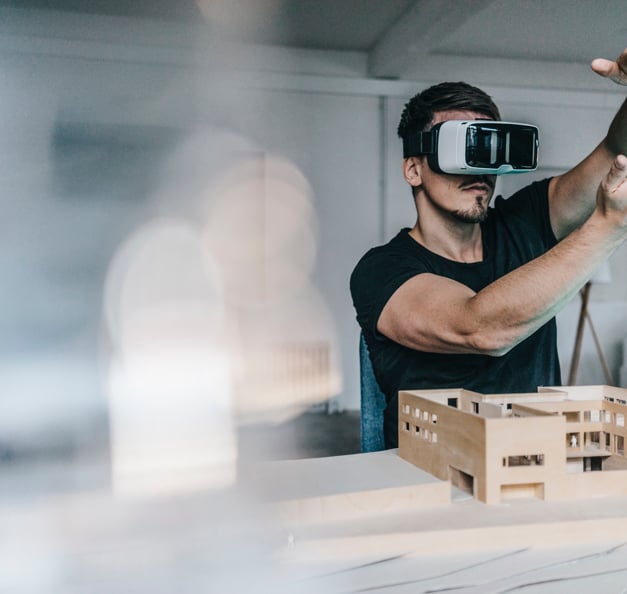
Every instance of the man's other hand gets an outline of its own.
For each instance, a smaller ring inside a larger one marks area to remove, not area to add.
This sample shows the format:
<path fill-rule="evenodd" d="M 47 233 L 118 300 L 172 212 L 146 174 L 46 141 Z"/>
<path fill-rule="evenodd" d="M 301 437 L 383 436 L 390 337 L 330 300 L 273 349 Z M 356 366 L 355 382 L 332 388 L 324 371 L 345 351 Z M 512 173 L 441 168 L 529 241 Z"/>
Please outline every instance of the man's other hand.
<path fill-rule="evenodd" d="M 598 188 L 597 195 L 597 203 L 606 216 L 613 215 L 617 216 L 618 226 L 627 231 L 627 157 L 623 155 L 618 155 L 614 160 L 610 169 Z"/>
<path fill-rule="evenodd" d="M 627 85 L 627 48 L 625 48 L 615 61 L 599 58 L 592 61 L 591 66 L 592 70 L 603 77 L 609 78 L 618 84 Z"/>

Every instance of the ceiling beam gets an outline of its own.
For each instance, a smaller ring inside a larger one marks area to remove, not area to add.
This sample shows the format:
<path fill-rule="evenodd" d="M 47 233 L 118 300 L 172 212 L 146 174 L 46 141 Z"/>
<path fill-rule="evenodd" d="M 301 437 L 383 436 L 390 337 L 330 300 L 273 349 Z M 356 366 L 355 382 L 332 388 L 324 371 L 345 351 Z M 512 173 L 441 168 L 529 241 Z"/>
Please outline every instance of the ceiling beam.
<path fill-rule="evenodd" d="M 414 70 L 417 60 L 427 59 L 430 52 L 440 41 L 465 23 L 467 19 L 491 5 L 496 0 L 474 0 L 470 2 L 459 2 L 459 0 L 417 0 L 396 24 L 390 28 L 369 53 L 369 76 L 381 78 L 401 78 L 409 70 Z"/>

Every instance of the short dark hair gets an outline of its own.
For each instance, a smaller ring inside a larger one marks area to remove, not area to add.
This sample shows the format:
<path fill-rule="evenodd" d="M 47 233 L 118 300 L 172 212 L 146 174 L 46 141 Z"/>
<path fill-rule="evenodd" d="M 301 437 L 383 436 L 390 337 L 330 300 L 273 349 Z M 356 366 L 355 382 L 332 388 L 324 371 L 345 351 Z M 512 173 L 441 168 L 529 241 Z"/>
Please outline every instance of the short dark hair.
<path fill-rule="evenodd" d="M 450 110 L 465 110 L 477 112 L 491 119 L 500 120 L 501 118 L 498 108 L 490 96 L 480 89 L 463 82 L 444 82 L 428 88 L 412 97 L 405 106 L 397 130 L 398 136 L 403 139 L 411 135 L 428 129 L 432 123 L 435 112 Z"/>

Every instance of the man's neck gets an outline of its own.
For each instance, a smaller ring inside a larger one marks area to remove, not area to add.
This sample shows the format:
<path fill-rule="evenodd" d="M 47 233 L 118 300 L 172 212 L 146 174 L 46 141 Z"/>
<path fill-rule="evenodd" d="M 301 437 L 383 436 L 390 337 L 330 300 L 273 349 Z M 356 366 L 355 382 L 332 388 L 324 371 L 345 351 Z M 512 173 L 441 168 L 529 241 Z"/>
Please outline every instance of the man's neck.
<path fill-rule="evenodd" d="M 428 221 L 419 216 L 415 226 L 408 232 L 413 239 L 431 251 L 450 260 L 467 263 L 479 262 L 483 260 L 483 249 L 481 228 L 479 223 L 466 223 L 449 218 L 437 217 L 429 217 Z"/>

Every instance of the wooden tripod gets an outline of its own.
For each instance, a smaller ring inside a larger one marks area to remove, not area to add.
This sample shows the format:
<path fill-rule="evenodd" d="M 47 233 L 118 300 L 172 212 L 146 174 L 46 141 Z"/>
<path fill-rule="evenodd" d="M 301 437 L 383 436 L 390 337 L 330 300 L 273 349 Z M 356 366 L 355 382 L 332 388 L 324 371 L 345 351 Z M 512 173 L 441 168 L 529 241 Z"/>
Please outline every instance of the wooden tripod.
<path fill-rule="evenodd" d="M 613 378 L 605 357 L 597 334 L 588 310 L 589 296 L 592 284 L 589 280 L 580 291 L 581 302 L 581 306 L 577 328 L 568 382 L 568 385 L 576 385 L 576 378 L 580 359 L 583 336 L 586 321 L 588 322 L 599 358 L 603 369 L 607 385 L 614 386 Z"/>

